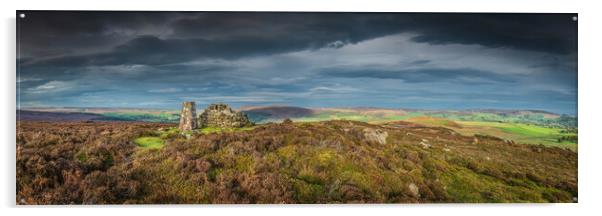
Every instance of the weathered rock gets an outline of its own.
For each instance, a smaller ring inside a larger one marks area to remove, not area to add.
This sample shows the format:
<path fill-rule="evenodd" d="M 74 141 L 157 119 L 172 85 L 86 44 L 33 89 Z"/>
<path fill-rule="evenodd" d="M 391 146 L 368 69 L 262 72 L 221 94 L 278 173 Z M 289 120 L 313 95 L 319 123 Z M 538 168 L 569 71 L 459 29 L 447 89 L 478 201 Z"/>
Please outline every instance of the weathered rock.
<path fill-rule="evenodd" d="M 364 138 L 369 141 L 378 143 L 382 145 L 386 144 L 386 138 L 388 137 L 388 133 L 385 131 L 379 129 L 365 128 L 363 131 Z"/>
<path fill-rule="evenodd" d="M 424 149 L 430 148 L 433 146 L 428 142 L 430 141 L 426 139 L 422 139 L 420 143 L 418 144 Z"/>
<path fill-rule="evenodd" d="M 182 107 L 182 109 L 180 117 L 179 129 L 182 131 L 187 131 L 192 130 L 197 128 L 196 111 L 196 107 L 195 102 L 183 102 Z"/>
<path fill-rule="evenodd" d="M 253 124 L 247 117 L 244 113 L 232 110 L 228 105 L 224 104 L 210 104 L 199 117 L 197 123 L 199 127 L 213 127 L 232 128 L 236 128 L 248 126 L 252 126 Z"/>
<path fill-rule="evenodd" d="M 412 196 L 420 198 L 418 197 L 420 197 L 419 188 L 415 185 L 417 184 L 411 183 L 408 186 L 408 188 Z"/>

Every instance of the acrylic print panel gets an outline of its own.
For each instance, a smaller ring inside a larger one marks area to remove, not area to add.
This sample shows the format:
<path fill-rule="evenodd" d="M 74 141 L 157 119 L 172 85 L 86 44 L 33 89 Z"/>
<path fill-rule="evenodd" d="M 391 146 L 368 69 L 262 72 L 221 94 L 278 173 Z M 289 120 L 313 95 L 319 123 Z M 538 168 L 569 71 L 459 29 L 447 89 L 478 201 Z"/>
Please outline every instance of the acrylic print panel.
<path fill-rule="evenodd" d="M 17 11 L 17 108 L 16 201 L 19 205 L 42 204 L 169 204 L 266 203 L 271 204 L 304 203 L 494 203 L 501 202 L 556 203 L 577 202 L 577 14 L 364 13 L 184 12 Z"/>

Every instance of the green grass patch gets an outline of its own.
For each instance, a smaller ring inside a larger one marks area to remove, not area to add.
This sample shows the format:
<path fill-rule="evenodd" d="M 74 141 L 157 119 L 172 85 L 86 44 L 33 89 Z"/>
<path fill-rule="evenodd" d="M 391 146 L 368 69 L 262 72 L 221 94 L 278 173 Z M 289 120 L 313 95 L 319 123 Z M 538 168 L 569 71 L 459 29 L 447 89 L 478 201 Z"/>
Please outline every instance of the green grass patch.
<path fill-rule="evenodd" d="M 139 146 L 146 149 L 160 149 L 165 145 L 165 141 L 158 137 L 141 137 L 134 140 L 134 142 Z"/>
<path fill-rule="evenodd" d="M 169 138 L 177 135 L 180 134 L 180 130 L 178 128 L 174 127 L 171 127 L 166 130 L 160 131 L 159 132 L 159 136 L 160 138 L 166 140 L 164 139 L 169 139 Z"/>

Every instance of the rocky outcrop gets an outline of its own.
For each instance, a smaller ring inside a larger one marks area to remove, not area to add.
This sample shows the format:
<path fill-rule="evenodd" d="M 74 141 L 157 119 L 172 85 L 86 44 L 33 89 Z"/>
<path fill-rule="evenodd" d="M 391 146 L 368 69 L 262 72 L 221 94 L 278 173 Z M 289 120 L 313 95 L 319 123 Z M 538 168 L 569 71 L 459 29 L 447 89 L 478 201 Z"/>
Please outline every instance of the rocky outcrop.
<path fill-rule="evenodd" d="M 382 145 L 386 144 L 386 140 L 388 136 L 388 134 L 387 132 L 380 129 L 365 128 L 364 130 L 363 128 L 363 135 L 366 140 L 372 142 L 378 143 Z"/>
<path fill-rule="evenodd" d="M 196 111 L 196 107 L 195 102 L 183 102 L 182 106 L 182 110 L 180 116 L 179 130 L 183 131 L 192 130 L 197 128 Z"/>
<path fill-rule="evenodd" d="M 232 110 L 228 105 L 224 104 L 210 104 L 199 117 L 197 123 L 198 127 L 211 127 L 234 128 L 249 126 L 252 126 L 253 124 L 247 117 L 244 113 Z"/>

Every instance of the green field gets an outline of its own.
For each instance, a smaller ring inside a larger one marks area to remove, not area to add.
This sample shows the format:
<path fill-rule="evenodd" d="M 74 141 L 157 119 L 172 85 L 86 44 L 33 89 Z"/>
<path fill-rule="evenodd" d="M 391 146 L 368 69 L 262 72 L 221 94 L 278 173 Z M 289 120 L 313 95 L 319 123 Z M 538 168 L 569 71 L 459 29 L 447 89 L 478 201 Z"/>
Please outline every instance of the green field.
<path fill-rule="evenodd" d="M 134 142 L 139 146 L 145 149 L 161 149 L 165 145 L 165 141 L 162 139 L 158 137 L 141 137 L 134 140 Z"/>
<path fill-rule="evenodd" d="M 432 126 L 446 127 L 454 130 L 464 135 L 471 136 L 476 134 L 493 136 L 508 140 L 512 140 L 519 143 L 530 144 L 540 144 L 548 146 L 554 146 L 564 148 L 568 148 L 576 151 L 577 147 L 577 140 L 558 140 L 564 137 L 577 136 L 577 133 L 573 132 L 568 132 L 564 129 L 547 127 L 530 124 L 503 122 L 469 121 L 452 121 L 448 119 L 440 118 L 418 117 L 409 119 L 410 122 Z"/>
<path fill-rule="evenodd" d="M 462 133 L 469 135 L 474 134 L 486 134 L 512 140 L 520 143 L 535 144 L 542 144 L 548 146 L 555 146 L 565 148 L 569 148 L 573 150 L 577 150 L 577 141 L 559 141 L 559 138 L 566 136 L 577 136 L 577 133 L 569 133 L 563 132 L 563 129 L 557 128 L 551 128 L 534 125 L 523 124 L 519 123 L 488 122 L 473 122 L 468 121 L 464 122 L 457 122 L 464 127 L 456 130 Z"/>

